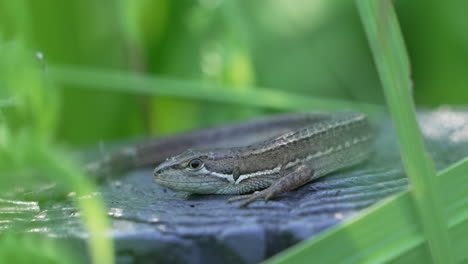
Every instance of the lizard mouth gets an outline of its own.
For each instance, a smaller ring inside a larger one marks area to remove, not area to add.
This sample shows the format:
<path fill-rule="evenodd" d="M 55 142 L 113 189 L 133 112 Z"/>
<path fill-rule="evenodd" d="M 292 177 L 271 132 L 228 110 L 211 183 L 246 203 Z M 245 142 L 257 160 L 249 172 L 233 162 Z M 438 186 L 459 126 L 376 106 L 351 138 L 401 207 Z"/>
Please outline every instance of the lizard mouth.
<path fill-rule="evenodd" d="M 176 180 L 170 180 L 163 178 L 155 178 L 155 182 L 164 184 L 162 183 L 172 184 L 170 183 L 179 184 L 199 184 L 203 183 L 204 184 L 219 183 L 219 181 L 205 181 L 201 182 L 193 181 L 186 181 L 180 180 L 174 181 Z"/>
<path fill-rule="evenodd" d="M 174 178 L 154 178 L 154 182 L 164 187 L 177 191 L 181 191 L 190 193 L 203 194 L 211 194 L 216 193 L 219 188 L 219 181 L 193 181 Z"/>

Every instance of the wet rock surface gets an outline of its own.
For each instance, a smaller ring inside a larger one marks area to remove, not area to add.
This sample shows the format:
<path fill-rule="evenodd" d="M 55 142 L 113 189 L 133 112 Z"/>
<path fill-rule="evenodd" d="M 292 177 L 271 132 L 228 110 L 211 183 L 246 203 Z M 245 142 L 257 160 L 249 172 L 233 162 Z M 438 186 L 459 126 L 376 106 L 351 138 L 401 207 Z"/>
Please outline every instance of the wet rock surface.
<path fill-rule="evenodd" d="M 355 167 L 337 172 L 319 179 L 269 202 L 257 201 L 245 208 L 237 208 L 237 204 L 227 204 L 226 200 L 232 196 L 218 195 L 187 195 L 166 189 L 152 182 L 151 169 L 143 169 L 130 172 L 121 178 L 104 182 L 101 187 L 101 194 L 108 206 L 109 214 L 112 218 L 112 236 L 115 240 L 117 259 L 119 263 L 256 263 L 359 213 L 363 209 L 407 188 L 408 184 L 401 162 L 395 137 L 388 116 L 374 122 L 378 135 L 375 145 L 375 151 L 369 161 Z M 440 110 L 420 113 L 418 118 L 425 138 L 425 143 L 439 170 L 446 167 L 468 155 L 468 111 Z M 7 229 L 13 227 L 27 231 L 44 233 L 53 236 L 79 239 L 86 236 L 79 221 L 79 213 L 70 201 L 48 202 L 40 205 L 34 202 L 21 204 L 17 201 L 0 200 L 2 208 L 10 203 L 19 220 L 2 228 Z"/>

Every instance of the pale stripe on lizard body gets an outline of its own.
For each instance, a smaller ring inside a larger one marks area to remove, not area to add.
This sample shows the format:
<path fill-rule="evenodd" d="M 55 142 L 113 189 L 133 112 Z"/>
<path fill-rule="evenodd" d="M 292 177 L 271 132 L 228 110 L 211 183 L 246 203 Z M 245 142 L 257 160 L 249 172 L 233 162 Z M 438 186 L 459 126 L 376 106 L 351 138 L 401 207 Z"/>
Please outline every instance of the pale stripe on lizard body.
<path fill-rule="evenodd" d="M 351 166 L 368 158 L 373 137 L 367 118 L 363 114 L 346 112 L 341 113 L 290 114 L 257 121 L 211 129 L 142 145 L 126 152 L 131 159 L 119 158 L 122 167 L 143 166 L 160 163 L 163 158 L 185 151 L 162 162 L 154 171 L 155 182 L 166 187 L 191 193 L 212 194 L 242 194 L 260 190 L 264 191 L 233 200 L 246 199 L 245 205 L 258 198 L 269 199 L 277 194 L 297 188 L 311 180 L 339 169 Z M 110 156 L 107 166 L 111 166 L 113 158 Z M 188 148 L 196 148 L 196 150 L 185 150 Z M 199 164 L 194 168 L 193 163 Z"/>

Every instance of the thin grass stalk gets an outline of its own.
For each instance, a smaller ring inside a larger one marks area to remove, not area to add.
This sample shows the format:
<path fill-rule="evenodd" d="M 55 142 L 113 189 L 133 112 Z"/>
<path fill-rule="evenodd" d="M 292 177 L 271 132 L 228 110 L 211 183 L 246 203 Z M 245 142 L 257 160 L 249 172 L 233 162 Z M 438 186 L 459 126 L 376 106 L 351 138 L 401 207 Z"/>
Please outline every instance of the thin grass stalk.
<path fill-rule="evenodd" d="M 366 32 L 383 87 L 389 109 L 396 131 L 405 168 L 411 184 L 411 195 L 418 211 L 420 219 L 433 262 L 438 263 L 453 263 L 450 244 L 448 235 L 446 213 L 442 205 L 440 192 L 433 162 L 426 151 L 416 118 L 415 109 L 411 94 L 412 83 L 410 77 L 410 66 L 409 61 L 396 15 L 391 0 L 358 0 L 357 4 L 364 27 Z"/>
<path fill-rule="evenodd" d="M 265 88 L 245 89 L 228 89 L 223 85 L 202 83 L 195 81 L 162 78 L 158 77 L 129 74 L 124 72 L 65 66 L 51 66 L 49 69 L 49 76 L 58 83 L 67 86 L 76 86 L 83 88 L 102 90 L 108 90 L 116 92 L 122 92 L 139 95 L 153 95 L 200 100 L 212 102 L 237 104 L 255 107 L 261 107 L 282 110 L 342 110 L 347 108 L 361 111 L 371 115 L 376 115 L 382 112 L 382 108 L 377 105 L 367 103 L 355 102 L 344 100 L 321 98 L 300 94 Z"/>

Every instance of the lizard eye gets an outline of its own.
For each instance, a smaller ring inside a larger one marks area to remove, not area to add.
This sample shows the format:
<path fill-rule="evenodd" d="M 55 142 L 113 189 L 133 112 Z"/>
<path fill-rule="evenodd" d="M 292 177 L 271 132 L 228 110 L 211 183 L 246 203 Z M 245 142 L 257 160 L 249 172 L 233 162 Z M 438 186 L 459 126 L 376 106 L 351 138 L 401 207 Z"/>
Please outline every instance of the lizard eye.
<path fill-rule="evenodd" d="M 189 163 L 188 165 L 190 169 L 194 170 L 198 170 L 202 168 L 203 166 L 203 162 L 199 159 L 192 159 Z"/>

